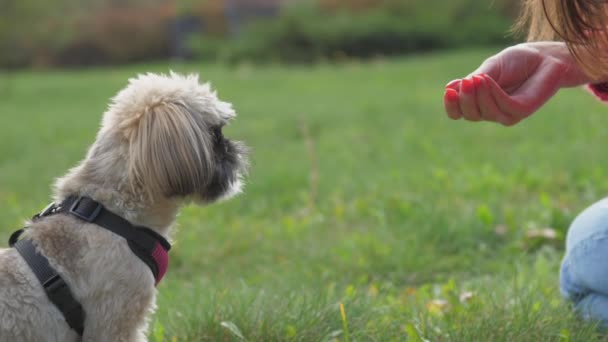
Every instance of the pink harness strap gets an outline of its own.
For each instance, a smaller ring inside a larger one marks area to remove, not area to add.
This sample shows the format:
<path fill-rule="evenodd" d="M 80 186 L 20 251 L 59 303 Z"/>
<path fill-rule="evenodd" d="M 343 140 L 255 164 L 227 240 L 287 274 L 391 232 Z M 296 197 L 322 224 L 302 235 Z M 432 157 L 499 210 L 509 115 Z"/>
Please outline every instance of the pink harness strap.
<path fill-rule="evenodd" d="M 168 269 L 169 257 L 167 250 L 159 243 L 157 243 L 151 255 L 153 259 L 156 264 L 158 270 L 158 274 L 155 280 L 155 287 L 160 282 L 166 273 L 167 269 Z"/>

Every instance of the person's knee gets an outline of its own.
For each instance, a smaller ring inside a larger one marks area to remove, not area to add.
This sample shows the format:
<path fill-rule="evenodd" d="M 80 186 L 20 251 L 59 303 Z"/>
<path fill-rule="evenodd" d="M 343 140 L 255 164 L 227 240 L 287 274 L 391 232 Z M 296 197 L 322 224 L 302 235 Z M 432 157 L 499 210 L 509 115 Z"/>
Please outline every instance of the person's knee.
<path fill-rule="evenodd" d="M 570 266 L 569 259 L 569 255 L 567 255 L 562 262 L 560 269 L 559 278 L 560 292 L 564 298 L 569 300 L 575 303 L 579 301 L 581 297 L 584 293 L 584 289 L 580 287 L 576 280 L 573 276 Z"/>
<path fill-rule="evenodd" d="M 602 235 L 592 236 L 580 242 L 568 252 L 563 262 L 560 276 L 560 280 L 565 288 L 571 292 L 583 293 L 590 292 L 594 292 L 608 296 L 608 263 L 605 262 L 608 260 L 608 234 L 600 234 Z"/>
<path fill-rule="evenodd" d="M 608 199 L 604 199 L 588 207 L 575 218 L 571 224 L 568 231 L 566 244 L 566 248 L 568 251 L 573 248 L 581 242 L 586 240 L 593 236 L 597 236 L 603 234 L 608 236 Z"/>

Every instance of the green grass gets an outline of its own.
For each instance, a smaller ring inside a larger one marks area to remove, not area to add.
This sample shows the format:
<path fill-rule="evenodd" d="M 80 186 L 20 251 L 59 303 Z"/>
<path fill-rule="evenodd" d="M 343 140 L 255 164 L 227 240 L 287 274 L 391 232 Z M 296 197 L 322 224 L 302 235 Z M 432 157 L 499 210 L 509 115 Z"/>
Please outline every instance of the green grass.
<path fill-rule="evenodd" d="M 492 52 L 488 50 L 413 57 L 401 60 L 308 67 L 239 67 L 234 69 L 204 65 L 140 65 L 127 68 L 55 72 L 21 72 L 0 80 L 0 226 L 4 237 L 48 202 L 50 183 L 82 158 L 93 138 L 109 98 L 125 85 L 127 78 L 143 71 L 196 71 L 213 83 L 222 98 L 234 103 L 240 117 L 225 134 L 247 142 L 253 148 L 251 173 L 245 194 L 228 202 L 204 208 L 187 207 L 179 218 L 168 276 L 159 287 L 159 309 L 151 324 L 151 341 L 400 341 L 537 341 L 541 340 L 590 341 L 603 339 L 591 323 L 580 323 L 559 295 L 557 278 L 565 231 L 576 213 L 608 192 L 608 178 L 605 172 L 608 110 L 579 89 L 563 91 L 536 116 L 513 128 L 448 120 L 442 108 L 443 85 L 452 79 L 466 74 Z M 533 245 L 525 238 L 529 229 L 551 227 L 559 233 L 558 241 L 542 241 Z M 459 296 L 472 291 L 472 299 L 462 302 Z M 507 229 L 497 234 L 498 225 Z"/>

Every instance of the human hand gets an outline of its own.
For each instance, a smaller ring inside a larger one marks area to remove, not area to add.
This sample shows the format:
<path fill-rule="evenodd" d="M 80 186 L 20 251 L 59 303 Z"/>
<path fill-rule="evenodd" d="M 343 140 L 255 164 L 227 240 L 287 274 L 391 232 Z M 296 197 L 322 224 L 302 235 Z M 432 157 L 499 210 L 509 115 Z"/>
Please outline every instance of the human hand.
<path fill-rule="evenodd" d="M 554 42 L 536 42 L 516 45 L 508 48 L 484 61 L 481 66 L 466 78 L 455 80 L 447 84 L 444 96 L 444 106 L 449 117 L 453 119 L 465 118 L 470 121 L 492 121 L 508 126 L 514 125 L 532 114 L 551 98 L 561 87 L 571 87 L 581 85 L 591 81 L 580 69 L 564 43 Z"/>

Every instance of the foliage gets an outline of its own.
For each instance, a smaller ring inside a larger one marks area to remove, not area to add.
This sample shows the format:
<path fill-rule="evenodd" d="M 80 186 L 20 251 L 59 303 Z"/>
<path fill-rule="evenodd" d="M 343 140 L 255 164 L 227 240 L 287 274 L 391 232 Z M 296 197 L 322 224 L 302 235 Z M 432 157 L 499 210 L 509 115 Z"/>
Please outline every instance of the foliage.
<path fill-rule="evenodd" d="M 514 39 L 508 33 L 512 19 L 501 6 L 492 7 L 481 1 L 462 0 L 446 2 L 412 1 L 393 1 L 377 8 L 364 11 L 341 10 L 328 12 L 321 10 L 313 5 L 289 7 L 282 16 L 273 19 L 255 22 L 248 27 L 234 40 L 219 44 L 215 38 L 195 37 L 191 40 L 191 47 L 202 57 L 209 57 L 227 61 L 249 60 L 259 62 L 277 61 L 284 62 L 312 62 L 322 59 L 340 60 L 350 57 L 368 58 L 377 56 L 396 55 L 445 48 L 481 45 L 506 44 Z"/>
<path fill-rule="evenodd" d="M 116 9 L 110 8 L 99 10 L 92 18 L 84 17 L 75 25 L 74 37 L 62 47 L 55 57 L 55 64 L 62 65 L 118 64 L 144 60 L 167 58 L 169 54 L 169 20 L 160 8 L 152 7 L 133 7 Z"/>
<path fill-rule="evenodd" d="M 388 61 L 377 59 L 370 63 L 348 62 L 337 65 L 240 67 L 193 64 L 179 65 L 158 64 L 83 71 L 18 72 L 13 75 L 11 91 L 0 102 L 3 123 L 0 127 L 0 230 L 5 238 L 49 201 L 49 184 L 82 158 L 94 138 L 109 98 L 136 73 L 167 70 L 199 72 L 218 89 L 220 97 L 233 103 L 240 117 L 226 129 L 226 136 L 246 141 L 252 148 L 252 171 L 243 195 L 228 202 L 203 208 L 187 207 L 179 217 L 169 271 L 159 288 L 159 308 L 151 323 L 151 341 L 240 341 L 239 335 L 249 341 L 345 341 L 347 329 L 350 341 L 426 341 L 600 341 L 606 338 L 589 323 L 581 323 L 560 296 L 557 281 L 567 226 L 578 212 L 607 193 L 605 107 L 580 90 L 564 90 L 539 113 L 519 125 L 508 129 L 495 124 L 454 122 L 443 115 L 441 99 L 444 83 L 469 72 L 494 51 L 484 50 L 435 55 L 429 54 Z M 531 232 L 549 227 L 557 233 L 548 241 L 530 241 Z"/>
<path fill-rule="evenodd" d="M 169 17 L 164 8 L 156 4 L 148 5 L 133 0 L 123 3 L 121 7 L 113 7 L 103 2 L 93 2 L 85 4 L 75 0 L 61 0 L 49 2 L 30 0 L 9 0 L 0 4 L 0 67 L 80 65 L 119 63 L 164 58 L 169 55 Z"/>
<path fill-rule="evenodd" d="M 513 40 L 508 31 L 518 6 L 506 0 L 458 0 L 448 1 L 404 0 L 352 1 L 351 5 L 317 7 L 324 1 L 301 0 L 286 8 L 280 16 L 270 20 L 254 21 L 235 37 L 221 36 L 220 32 L 229 31 L 229 19 L 222 3 L 182 0 L 173 2 L 132 0 L 119 2 L 104 0 L 58 0 L 54 1 L 20 0 L 4 0 L 0 5 L 0 67 L 99 65 L 169 58 L 172 44 L 176 44 L 172 25 L 182 18 L 195 18 L 209 31 L 191 37 L 189 45 L 199 58 L 234 62 L 244 60 L 271 62 L 275 61 L 308 63 L 325 59 L 342 60 L 352 57 L 368 58 L 377 56 L 398 55 L 435 49 L 481 45 L 504 44 Z M 369 3 L 375 5 L 364 11 L 350 10 L 361 5 L 367 8 Z M 345 5 L 350 1 L 337 1 Z"/>
<path fill-rule="evenodd" d="M 77 0 L 65 0 L 54 2 L 42 2 L 35 0 L 8 0 L 0 2 L 0 66 L 22 66 L 34 64 L 48 64 L 51 55 L 55 48 L 59 46 L 68 39 L 71 22 L 68 15 L 66 20 L 66 15 L 72 13 L 78 4 Z"/>

